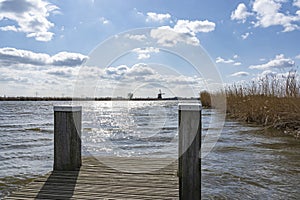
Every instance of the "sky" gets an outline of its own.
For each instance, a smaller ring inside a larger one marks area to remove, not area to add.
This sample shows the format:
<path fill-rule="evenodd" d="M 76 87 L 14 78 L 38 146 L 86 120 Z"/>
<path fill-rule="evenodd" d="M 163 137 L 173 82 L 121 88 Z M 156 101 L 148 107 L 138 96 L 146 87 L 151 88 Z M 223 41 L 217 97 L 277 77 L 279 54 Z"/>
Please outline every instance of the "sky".
<path fill-rule="evenodd" d="M 206 0 L 188 0 L 184 1 L 174 0 L 70 0 L 61 1 L 55 0 L 0 0 L 0 96 L 125 96 L 133 92 L 135 97 L 155 97 L 160 89 L 164 92 L 166 97 L 179 96 L 197 96 L 199 91 L 217 89 L 229 84 L 252 81 L 268 75 L 281 77 L 290 70 L 298 67 L 300 60 L 300 0 Z"/>

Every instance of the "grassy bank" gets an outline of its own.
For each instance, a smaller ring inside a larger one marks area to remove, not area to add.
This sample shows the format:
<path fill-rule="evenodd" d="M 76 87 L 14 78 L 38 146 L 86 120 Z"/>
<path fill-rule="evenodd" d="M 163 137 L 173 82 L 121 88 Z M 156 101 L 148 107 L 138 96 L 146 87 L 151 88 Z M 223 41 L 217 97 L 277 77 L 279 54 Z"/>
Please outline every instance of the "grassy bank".
<path fill-rule="evenodd" d="M 295 71 L 291 71 L 285 76 L 278 77 L 276 76 L 266 76 L 256 81 L 249 83 L 237 84 L 227 87 L 225 92 L 227 103 L 227 116 L 239 120 L 251 123 L 256 123 L 263 126 L 282 130 L 284 133 L 291 134 L 297 137 L 300 137 L 300 89 L 299 76 Z M 206 92 L 201 92 L 201 99 L 204 106 L 211 107 L 211 99 L 214 96 L 219 94 L 210 94 Z"/>

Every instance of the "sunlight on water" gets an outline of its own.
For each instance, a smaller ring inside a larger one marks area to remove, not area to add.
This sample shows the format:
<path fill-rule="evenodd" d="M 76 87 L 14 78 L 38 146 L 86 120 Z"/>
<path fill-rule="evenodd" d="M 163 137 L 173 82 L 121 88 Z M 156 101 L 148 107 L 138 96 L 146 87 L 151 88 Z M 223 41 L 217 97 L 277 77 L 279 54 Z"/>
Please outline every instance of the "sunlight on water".
<path fill-rule="evenodd" d="M 177 102 L 125 102 L 94 102 L 89 105 L 86 104 L 84 108 L 84 119 L 88 121 L 83 124 L 84 130 L 82 137 L 85 151 L 86 151 L 94 155 L 106 155 L 108 154 L 122 156 L 158 156 L 160 155 L 164 157 L 169 156 L 177 157 Z"/>
<path fill-rule="evenodd" d="M 300 194 L 298 187 L 300 183 L 300 142 L 293 138 L 267 132 L 257 127 L 248 126 L 228 120 L 225 124 L 222 134 L 213 150 L 202 161 L 202 199 L 300 199 Z M 177 134 L 178 118 L 177 102 L 125 102 L 79 102 L 83 107 L 83 129 L 82 134 L 84 155 L 131 156 L 166 157 L 176 158 L 178 138 Z M 53 105 L 71 104 L 71 102 L 0 102 L 0 198 L 9 192 L 27 183 L 33 178 L 46 173 L 52 169 L 53 163 Z M 205 109 L 202 113 L 203 135 L 209 134 L 214 134 L 214 129 L 218 128 L 218 113 L 214 110 Z"/>

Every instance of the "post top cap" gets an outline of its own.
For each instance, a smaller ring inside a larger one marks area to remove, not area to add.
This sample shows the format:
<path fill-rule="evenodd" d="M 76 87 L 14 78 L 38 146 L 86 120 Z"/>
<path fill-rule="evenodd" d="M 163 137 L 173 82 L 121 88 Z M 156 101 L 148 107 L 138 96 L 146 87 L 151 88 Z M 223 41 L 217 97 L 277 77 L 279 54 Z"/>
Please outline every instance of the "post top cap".
<path fill-rule="evenodd" d="M 82 106 L 54 106 L 54 111 L 63 112 L 77 112 L 82 110 Z"/>
<path fill-rule="evenodd" d="M 199 103 L 182 103 L 178 104 L 178 109 L 184 111 L 201 111 L 202 109 L 202 105 Z"/>

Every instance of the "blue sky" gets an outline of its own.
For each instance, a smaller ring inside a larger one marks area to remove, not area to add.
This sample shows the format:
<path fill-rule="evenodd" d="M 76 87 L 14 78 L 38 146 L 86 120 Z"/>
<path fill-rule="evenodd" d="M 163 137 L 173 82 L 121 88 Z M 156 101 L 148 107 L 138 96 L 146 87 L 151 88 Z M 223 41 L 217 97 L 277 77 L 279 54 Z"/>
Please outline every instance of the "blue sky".
<path fill-rule="evenodd" d="M 215 67 L 225 84 L 243 81 L 250 81 L 267 74 L 275 74 L 280 76 L 299 65 L 300 57 L 300 0 L 254 0 L 228 1 L 212 0 L 208 1 L 190 0 L 185 1 L 173 0 L 157 0 L 153 1 L 139 0 L 76 0 L 68 1 L 48 0 L 0 0 L 0 95 L 14 96 L 23 95 L 33 96 L 37 93 L 41 96 L 49 96 L 74 95 L 74 89 L 78 75 L 83 69 L 81 64 L 90 59 L 92 53 L 99 45 L 114 35 L 129 31 L 133 29 L 150 27 L 156 31 L 155 40 L 167 42 L 165 36 L 172 41 L 177 41 L 172 46 L 178 46 L 181 42 L 194 47 L 201 45 L 211 58 L 213 65 L 205 66 L 207 71 Z M 151 96 L 156 94 L 159 87 L 163 88 L 169 96 L 194 96 L 199 90 L 208 88 L 215 81 L 206 79 L 205 74 L 194 73 L 191 66 L 184 61 L 178 61 L 173 55 L 164 53 L 158 46 L 162 47 L 167 44 L 160 43 L 157 47 L 135 48 L 125 57 L 116 61 L 109 66 L 92 66 L 100 69 L 88 70 L 97 75 L 93 77 L 99 94 L 110 95 L 105 89 L 119 91 L 123 91 L 122 96 L 129 92 L 135 91 L 137 96 Z M 125 81 L 127 89 L 123 88 L 115 89 L 115 85 L 124 85 Z M 157 85 L 157 80 L 164 80 Z M 127 82 L 136 83 L 128 86 Z M 143 33 L 134 35 L 142 37 Z M 167 33 L 166 29 L 174 33 Z"/>

